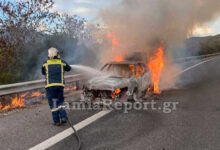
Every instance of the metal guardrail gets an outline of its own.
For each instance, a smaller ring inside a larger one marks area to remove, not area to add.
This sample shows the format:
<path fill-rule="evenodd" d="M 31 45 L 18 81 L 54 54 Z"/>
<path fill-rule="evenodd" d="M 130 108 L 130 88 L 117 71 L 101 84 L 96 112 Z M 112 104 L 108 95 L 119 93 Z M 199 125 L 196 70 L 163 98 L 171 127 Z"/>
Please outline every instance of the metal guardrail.
<path fill-rule="evenodd" d="M 4 85 L 0 86 L 0 96 L 8 95 L 18 93 L 34 90 L 40 89 L 44 88 L 45 84 L 45 80 L 43 78 L 42 80 L 38 80 L 26 82 L 12 84 Z M 85 79 L 85 77 L 79 74 L 75 74 L 77 75 L 71 75 L 65 76 L 65 82 L 66 84 L 78 81 Z"/>
<path fill-rule="evenodd" d="M 215 53 L 213 54 L 201 55 L 197 56 L 193 56 L 180 58 L 175 59 L 174 61 L 183 61 L 195 59 L 204 58 L 216 56 L 220 55 L 220 53 Z"/>

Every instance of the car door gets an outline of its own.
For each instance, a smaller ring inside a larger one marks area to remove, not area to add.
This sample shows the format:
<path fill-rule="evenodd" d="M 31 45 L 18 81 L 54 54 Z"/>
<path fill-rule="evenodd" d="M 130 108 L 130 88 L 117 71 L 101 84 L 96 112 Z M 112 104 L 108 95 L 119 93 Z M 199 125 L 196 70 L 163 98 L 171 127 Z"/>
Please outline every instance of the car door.
<path fill-rule="evenodd" d="M 138 63 L 137 68 L 137 76 L 139 85 L 139 89 L 142 91 L 145 91 L 150 84 L 150 82 L 151 80 L 149 71 L 147 67 L 144 63 Z"/>
<path fill-rule="evenodd" d="M 142 84 L 143 78 L 142 80 L 145 71 L 146 69 L 141 63 L 137 63 L 136 68 L 136 77 L 138 85 L 138 89 L 139 91 L 143 91 L 143 82 Z"/>

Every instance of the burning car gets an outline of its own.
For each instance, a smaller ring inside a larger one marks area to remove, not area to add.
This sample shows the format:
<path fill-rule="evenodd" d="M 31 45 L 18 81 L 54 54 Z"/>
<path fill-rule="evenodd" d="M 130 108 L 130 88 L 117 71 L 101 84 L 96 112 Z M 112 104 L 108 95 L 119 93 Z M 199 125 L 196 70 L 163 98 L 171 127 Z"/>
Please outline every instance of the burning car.
<path fill-rule="evenodd" d="M 147 89 L 151 87 L 152 87 L 151 81 L 150 74 L 146 65 L 142 62 L 124 61 L 120 61 L 122 62 L 111 62 L 104 65 L 101 69 L 101 70 L 106 75 L 97 76 L 87 81 L 84 85 L 83 90 L 82 99 L 86 101 L 92 101 L 96 99 L 102 99 L 123 100 L 127 100 L 132 99 L 136 101 L 140 100 L 146 93 Z"/>

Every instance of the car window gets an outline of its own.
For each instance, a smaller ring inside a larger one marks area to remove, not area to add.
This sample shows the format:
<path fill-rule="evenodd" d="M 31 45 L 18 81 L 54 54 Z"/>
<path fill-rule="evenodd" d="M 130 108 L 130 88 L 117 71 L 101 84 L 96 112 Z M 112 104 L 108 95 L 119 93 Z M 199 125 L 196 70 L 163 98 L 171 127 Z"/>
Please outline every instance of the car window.
<path fill-rule="evenodd" d="M 148 68 L 147 68 L 146 64 L 143 63 L 139 64 L 143 67 L 144 73 L 148 72 Z"/>
<path fill-rule="evenodd" d="M 136 77 L 138 78 L 143 76 L 146 71 L 146 69 L 144 65 L 142 64 L 137 64 L 136 67 Z"/>
<path fill-rule="evenodd" d="M 105 65 L 100 69 L 103 71 L 108 71 L 111 65 L 107 64 Z"/>
<path fill-rule="evenodd" d="M 103 69 L 102 70 L 108 73 L 113 76 L 121 77 L 126 78 L 130 78 L 133 74 L 134 76 L 134 65 L 122 64 L 113 64 L 103 67 Z"/>
<path fill-rule="evenodd" d="M 134 76 L 135 74 L 135 65 L 134 64 L 130 64 L 129 67 L 131 74 L 131 76 Z"/>

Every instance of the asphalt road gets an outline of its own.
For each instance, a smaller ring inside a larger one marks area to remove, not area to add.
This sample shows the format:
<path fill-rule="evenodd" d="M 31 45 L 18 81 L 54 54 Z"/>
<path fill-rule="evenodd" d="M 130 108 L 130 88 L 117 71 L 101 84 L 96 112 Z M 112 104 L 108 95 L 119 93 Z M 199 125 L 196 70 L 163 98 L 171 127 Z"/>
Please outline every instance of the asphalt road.
<path fill-rule="evenodd" d="M 220 112 L 220 56 L 215 59 L 186 72 L 181 75 L 176 89 L 165 91 L 160 97 L 147 99 L 150 101 L 153 99 L 158 103 L 157 106 L 161 106 L 165 102 L 178 102 L 176 110 L 169 113 L 165 113 L 161 110 L 130 110 L 127 114 L 122 111 L 113 111 L 100 119 L 79 131 L 79 134 L 83 143 L 82 150 L 113 150 L 173 150 L 220 150 L 220 118 L 219 120 Z M 20 150 L 27 149 L 40 143 L 52 136 L 68 128 L 68 126 L 54 127 L 51 123 L 49 110 L 47 105 L 43 105 L 38 107 L 29 109 L 0 118 L 0 149 L 7 150 Z M 70 150 L 75 149 L 77 145 L 76 140 L 71 135 L 48 149 L 55 150 L 62 150 L 60 149 Z M 98 112 L 93 111 L 71 111 L 70 117 L 72 122 L 75 124 Z M 187 67 L 192 66 L 194 62 L 183 65 Z"/>

